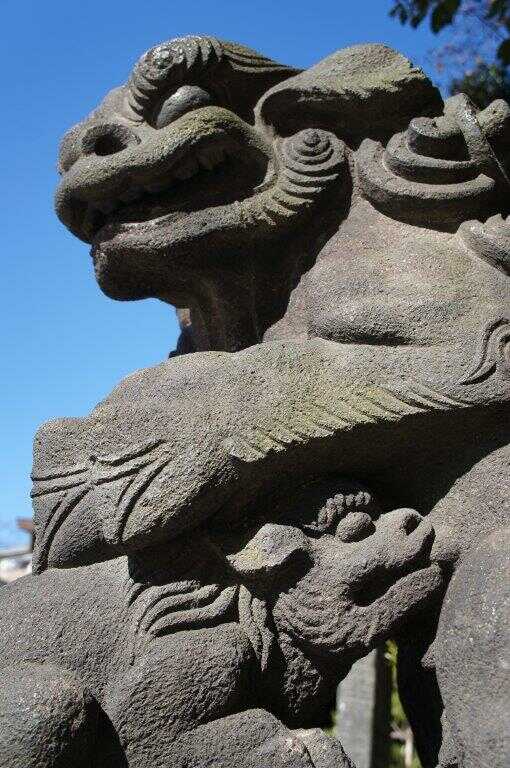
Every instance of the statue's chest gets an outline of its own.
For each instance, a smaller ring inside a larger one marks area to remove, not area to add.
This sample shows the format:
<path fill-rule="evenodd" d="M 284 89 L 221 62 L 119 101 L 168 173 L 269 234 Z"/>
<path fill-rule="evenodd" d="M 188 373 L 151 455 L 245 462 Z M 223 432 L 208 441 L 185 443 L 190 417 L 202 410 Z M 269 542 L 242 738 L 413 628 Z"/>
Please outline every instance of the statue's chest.
<path fill-rule="evenodd" d="M 133 754 L 142 753 L 149 742 L 165 740 L 169 743 L 180 734 L 199 725 L 239 711 L 253 703 L 249 701 L 249 682 L 252 659 L 251 647 L 236 623 L 228 623 L 215 627 L 173 632 L 151 639 L 124 673 L 111 687 L 105 709 L 128 753 Z"/>

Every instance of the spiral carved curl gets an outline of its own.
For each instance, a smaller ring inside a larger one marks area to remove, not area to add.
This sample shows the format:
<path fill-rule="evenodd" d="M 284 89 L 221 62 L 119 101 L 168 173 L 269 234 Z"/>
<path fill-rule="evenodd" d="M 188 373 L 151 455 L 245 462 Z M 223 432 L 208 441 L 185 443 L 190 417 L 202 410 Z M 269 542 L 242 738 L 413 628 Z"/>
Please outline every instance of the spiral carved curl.
<path fill-rule="evenodd" d="M 331 133 L 322 130 L 306 129 L 283 140 L 278 148 L 280 166 L 278 169 L 276 181 L 271 181 L 268 189 L 242 203 L 245 220 L 252 223 L 261 222 L 272 225 L 281 225 L 293 218 L 296 213 L 302 213 L 312 208 L 324 191 L 337 181 L 345 165 L 345 145 Z"/>
<path fill-rule="evenodd" d="M 412 223 L 430 225 L 453 231 L 467 218 L 481 218 L 494 211 L 504 196 L 508 196 L 510 184 L 505 166 L 508 160 L 508 145 L 510 141 L 510 108 L 503 102 L 496 102 L 482 112 L 477 112 L 467 97 L 460 95 L 446 101 L 444 116 L 437 118 L 416 118 L 412 120 L 407 131 L 393 136 L 385 149 L 378 143 L 368 139 L 362 143 L 357 153 L 358 177 L 364 194 L 376 207 L 394 217 Z"/>
<path fill-rule="evenodd" d="M 204 36 L 188 36 L 170 40 L 152 48 L 139 59 L 128 82 L 127 102 L 136 120 L 147 120 L 162 95 L 184 84 L 202 84 L 212 91 L 218 104 L 231 108 L 237 99 L 221 84 L 226 81 L 219 70 L 229 70 L 231 85 L 236 91 L 236 75 L 240 75 L 240 86 L 245 90 L 245 79 L 241 76 L 246 73 L 253 75 L 252 84 L 255 89 L 260 88 L 261 94 L 266 87 L 297 72 L 295 69 L 271 60 L 244 46 Z M 261 83 L 257 87 L 257 79 Z"/>

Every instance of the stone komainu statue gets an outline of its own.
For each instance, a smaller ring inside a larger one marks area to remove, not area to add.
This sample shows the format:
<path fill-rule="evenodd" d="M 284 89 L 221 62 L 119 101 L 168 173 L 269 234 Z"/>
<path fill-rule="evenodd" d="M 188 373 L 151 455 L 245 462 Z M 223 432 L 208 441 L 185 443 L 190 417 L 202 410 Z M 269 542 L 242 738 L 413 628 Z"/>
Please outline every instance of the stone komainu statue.
<path fill-rule="evenodd" d="M 187 37 L 159 45 L 140 58 L 127 84 L 111 92 L 92 115 L 69 132 L 62 143 L 56 213 L 75 235 L 91 245 L 97 280 L 106 294 L 117 299 L 156 297 L 191 312 L 179 356 L 126 378 L 88 417 L 49 422 L 36 436 L 33 480 L 37 531 L 34 574 L 1 591 L 1 768 L 122 767 L 325 768 L 351 765 L 340 745 L 315 728 L 329 705 L 336 685 L 354 662 L 388 637 L 398 639 L 400 688 L 425 768 L 502 768 L 510 758 L 508 739 L 508 407 L 510 364 L 510 228 L 506 216 L 509 198 L 510 108 L 500 100 L 480 112 L 462 95 L 444 102 L 424 74 L 384 45 L 364 45 L 341 51 L 301 73 L 239 46 L 204 37 Z"/>

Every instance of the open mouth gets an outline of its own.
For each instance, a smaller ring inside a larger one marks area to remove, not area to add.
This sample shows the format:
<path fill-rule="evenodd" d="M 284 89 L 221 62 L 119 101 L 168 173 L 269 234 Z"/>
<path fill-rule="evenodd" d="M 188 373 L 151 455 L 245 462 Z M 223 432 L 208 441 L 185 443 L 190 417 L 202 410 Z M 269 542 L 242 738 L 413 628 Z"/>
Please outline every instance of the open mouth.
<path fill-rule="evenodd" d="M 353 599 L 356 604 L 361 607 L 366 607 L 382 600 L 387 597 L 390 591 L 401 588 L 404 582 L 411 582 L 417 574 L 422 573 L 431 567 L 430 556 L 430 549 L 432 544 L 430 542 L 430 546 L 411 562 L 399 569 L 398 573 L 394 571 L 382 572 L 368 584 L 353 590 Z"/>
<path fill-rule="evenodd" d="M 147 140 L 110 155 L 92 154 L 81 157 L 64 176 L 56 194 L 56 208 L 60 219 L 79 238 L 94 245 L 124 230 L 161 224 L 193 212 L 241 201 L 252 194 L 265 178 L 270 160 L 269 150 L 258 138 L 251 127 L 232 114 L 219 109 L 214 112 L 204 109 L 193 112 L 195 124 L 186 115 L 166 130 L 157 131 Z"/>
<path fill-rule="evenodd" d="M 159 225 L 172 222 L 186 214 L 212 207 L 229 204 L 249 197 L 261 180 L 260 172 L 243 164 L 242 170 L 238 158 L 219 147 L 196 155 L 192 154 L 169 171 L 165 175 L 157 176 L 149 182 L 142 184 L 134 184 L 125 191 L 104 201 L 93 201 L 87 205 L 83 218 L 82 225 L 92 243 L 96 243 L 114 233 L 143 225 Z"/>

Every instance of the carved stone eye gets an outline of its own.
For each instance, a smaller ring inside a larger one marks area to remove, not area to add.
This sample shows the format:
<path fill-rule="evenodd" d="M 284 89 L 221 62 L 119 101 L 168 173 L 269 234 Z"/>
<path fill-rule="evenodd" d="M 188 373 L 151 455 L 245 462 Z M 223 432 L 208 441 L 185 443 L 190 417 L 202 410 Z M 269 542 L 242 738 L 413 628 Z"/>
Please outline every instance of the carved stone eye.
<path fill-rule="evenodd" d="M 181 87 L 168 98 L 163 103 L 155 120 L 155 128 L 161 128 L 166 126 L 188 112 L 201 107 L 206 106 L 212 103 L 212 97 L 207 91 L 198 86 L 185 85 Z"/>

